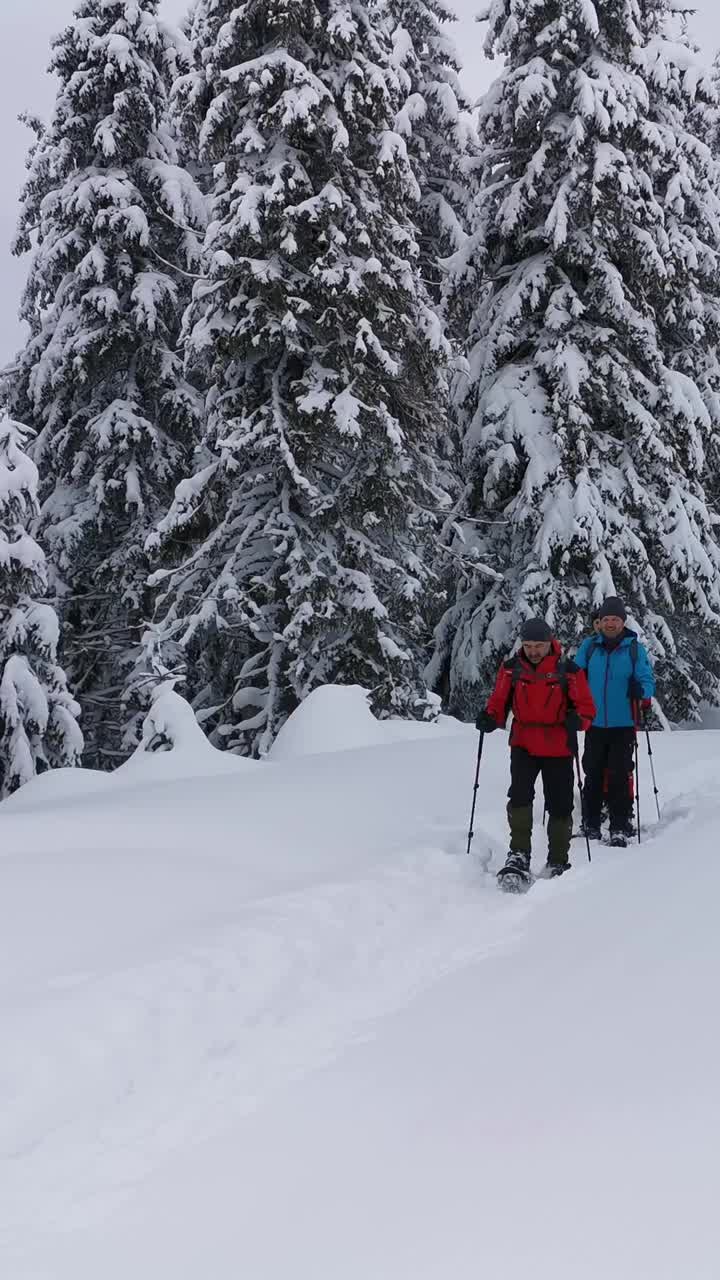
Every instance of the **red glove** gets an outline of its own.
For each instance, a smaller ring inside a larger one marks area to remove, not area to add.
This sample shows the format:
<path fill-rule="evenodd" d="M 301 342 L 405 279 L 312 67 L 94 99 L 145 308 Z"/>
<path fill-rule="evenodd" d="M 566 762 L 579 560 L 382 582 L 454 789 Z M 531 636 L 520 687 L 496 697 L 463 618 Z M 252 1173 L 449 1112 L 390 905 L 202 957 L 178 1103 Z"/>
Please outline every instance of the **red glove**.
<path fill-rule="evenodd" d="M 644 725 L 648 714 L 652 706 L 652 700 L 649 698 L 643 698 L 635 704 L 636 709 L 634 714 L 636 725 L 640 726 Z"/>

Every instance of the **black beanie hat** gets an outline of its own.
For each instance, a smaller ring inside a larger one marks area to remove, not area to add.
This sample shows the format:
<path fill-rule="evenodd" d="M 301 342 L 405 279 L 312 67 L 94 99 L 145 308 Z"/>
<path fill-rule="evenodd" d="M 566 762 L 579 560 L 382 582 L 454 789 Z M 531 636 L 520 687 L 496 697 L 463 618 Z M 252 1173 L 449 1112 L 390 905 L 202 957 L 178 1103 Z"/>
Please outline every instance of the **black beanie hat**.
<path fill-rule="evenodd" d="M 553 634 L 548 624 L 542 618 L 534 618 L 526 621 L 522 626 L 520 633 L 521 641 L 540 642 L 551 642 Z"/>
<path fill-rule="evenodd" d="M 626 609 L 622 600 L 618 597 L 608 597 L 603 602 L 598 613 L 600 619 L 610 616 L 620 617 L 625 622 L 627 615 Z"/>

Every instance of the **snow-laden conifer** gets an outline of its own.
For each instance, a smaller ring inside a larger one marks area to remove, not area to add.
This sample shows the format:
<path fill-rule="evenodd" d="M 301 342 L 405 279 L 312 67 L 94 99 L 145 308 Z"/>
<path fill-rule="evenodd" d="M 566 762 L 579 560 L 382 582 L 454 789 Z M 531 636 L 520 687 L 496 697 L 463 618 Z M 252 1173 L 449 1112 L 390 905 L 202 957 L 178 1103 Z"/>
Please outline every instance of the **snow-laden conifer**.
<path fill-rule="evenodd" d="M 84 743 L 78 723 L 79 708 L 68 689 L 66 677 L 58 661 L 59 628 L 57 614 L 48 600 L 48 575 L 45 554 L 28 530 L 37 512 L 38 472 L 26 451 L 29 438 L 27 430 L 4 416 L 0 421 L 0 794 L 3 798 L 43 770 L 78 764 Z"/>
<path fill-rule="evenodd" d="M 413 170 L 421 190 L 416 214 L 422 274 L 437 304 L 441 301 L 443 276 L 440 261 L 462 248 L 467 233 L 468 207 L 468 171 L 476 144 L 469 102 L 460 83 L 460 59 L 451 37 L 451 24 L 456 18 L 440 0 L 385 0 L 393 44 L 393 64 L 399 72 L 402 100 L 395 122 L 398 132 L 406 139 Z"/>
<path fill-rule="evenodd" d="M 197 246 L 192 227 L 202 222 L 202 203 L 193 184 L 177 163 L 173 138 L 166 121 L 167 85 L 185 65 L 185 41 L 158 18 L 158 0 L 81 0 L 72 20 L 54 43 L 51 67 L 60 80 L 53 116 L 31 153 L 15 250 L 33 254 L 21 313 L 30 326 L 30 338 L 5 380 L 7 406 L 38 433 L 33 451 L 42 479 L 40 532 L 55 569 L 69 675 L 84 710 L 89 762 L 111 763 L 120 746 L 123 693 L 140 639 L 142 620 L 151 610 L 144 545 L 147 534 L 168 507 L 177 479 L 184 474 L 201 404 L 184 375 L 177 344 L 188 279 L 196 263 Z"/>
<path fill-rule="evenodd" d="M 183 483 L 155 541 L 176 563 L 156 575 L 163 596 L 160 621 L 149 640 L 169 668 L 186 662 L 190 697 L 214 739 L 240 751 L 264 752 L 288 713 L 313 687 L 324 682 L 358 683 L 372 690 L 375 709 L 419 716 L 427 711 L 421 656 L 431 583 L 424 536 L 442 500 L 434 477 L 433 440 L 441 415 L 444 339 L 419 278 L 417 240 L 406 209 L 420 198 L 404 139 L 394 127 L 402 93 L 385 29 L 363 4 L 349 6 L 339 0 L 288 0 L 282 7 L 260 0 L 241 4 L 200 0 L 193 19 L 199 69 L 178 87 L 184 138 L 197 137 L 199 165 L 213 166 L 212 210 L 203 263 L 208 282 L 198 284 L 187 322 L 189 366 L 208 384 L 206 451 L 194 476 Z M 181 542 L 193 547 L 189 555 L 176 556 Z"/>
<path fill-rule="evenodd" d="M 566 641 L 575 641 L 587 627 L 591 606 L 607 594 L 623 594 L 658 663 L 664 704 L 672 718 L 692 713 L 701 697 L 720 698 L 720 559 L 718 519 L 703 484 L 717 427 L 706 359 L 716 348 L 719 326 L 720 210 L 717 168 L 697 121 L 700 108 L 711 101 L 712 87 L 683 40 L 668 39 L 672 0 L 542 0 L 495 0 L 489 12 L 488 53 L 505 55 L 507 66 L 484 100 L 480 121 L 483 157 L 472 239 L 453 261 L 453 285 L 458 298 L 471 294 L 475 308 L 469 355 L 469 376 L 462 389 L 464 498 L 447 535 L 454 553 L 448 567 L 456 599 L 438 631 L 430 678 L 449 691 L 451 706 L 471 713 L 525 616 L 544 614 Z"/>

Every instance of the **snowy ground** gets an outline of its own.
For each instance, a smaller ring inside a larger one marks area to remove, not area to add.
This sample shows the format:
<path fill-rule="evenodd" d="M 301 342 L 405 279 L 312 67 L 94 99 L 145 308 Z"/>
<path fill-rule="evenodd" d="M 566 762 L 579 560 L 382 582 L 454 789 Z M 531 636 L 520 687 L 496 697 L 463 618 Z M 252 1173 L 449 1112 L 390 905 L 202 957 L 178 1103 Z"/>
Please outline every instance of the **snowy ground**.
<path fill-rule="evenodd" d="M 188 751 L 137 760 L 112 778 L 74 773 L 32 783 L 0 809 L 0 1275 L 7 1280 L 533 1280 L 714 1280 L 720 1273 L 717 981 L 720 968 L 718 823 L 720 734 L 714 732 L 653 735 L 665 815 L 639 850 L 598 849 L 590 868 L 578 843 L 573 874 L 516 899 L 500 896 L 483 863 L 503 855 L 508 740 L 500 733 L 488 740 L 474 858 L 463 853 L 477 737 L 470 729 L 374 725 L 349 694 L 290 726 L 271 763 L 256 764 Z"/>

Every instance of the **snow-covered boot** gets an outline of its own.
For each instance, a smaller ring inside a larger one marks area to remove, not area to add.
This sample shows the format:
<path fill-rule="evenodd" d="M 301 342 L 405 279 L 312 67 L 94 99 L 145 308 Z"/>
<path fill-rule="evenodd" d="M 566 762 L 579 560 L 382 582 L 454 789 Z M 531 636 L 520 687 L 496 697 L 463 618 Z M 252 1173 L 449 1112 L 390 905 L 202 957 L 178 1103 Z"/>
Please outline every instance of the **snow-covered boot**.
<path fill-rule="evenodd" d="M 623 835 L 629 840 L 636 836 L 637 833 L 635 825 L 631 818 L 623 820 L 617 820 L 611 824 L 611 832 L 615 832 Z"/>
<path fill-rule="evenodd" d="M 532 883 L 532 875 L 530 869 L 530 853 L 510 850 L 505 863 L 498 873 L 497 878 L 499 887 L 508 892 L 524 892 Z"/>
<path fill-rule="evenodd" d="M 580 834 L 590 840 L 600 841 L 602 837 L 602 830 L 600 824 L 590 821 L 586 821 L 581 824 L 580 830 Z"/>
<path fill-rule="evenodd" d="M 607 842 L 610 846 L 615 847 L 626 848 L 628 844 L 628 839 L 624 831 L 616 828 L 611 828 L 609 834 Z"/>

